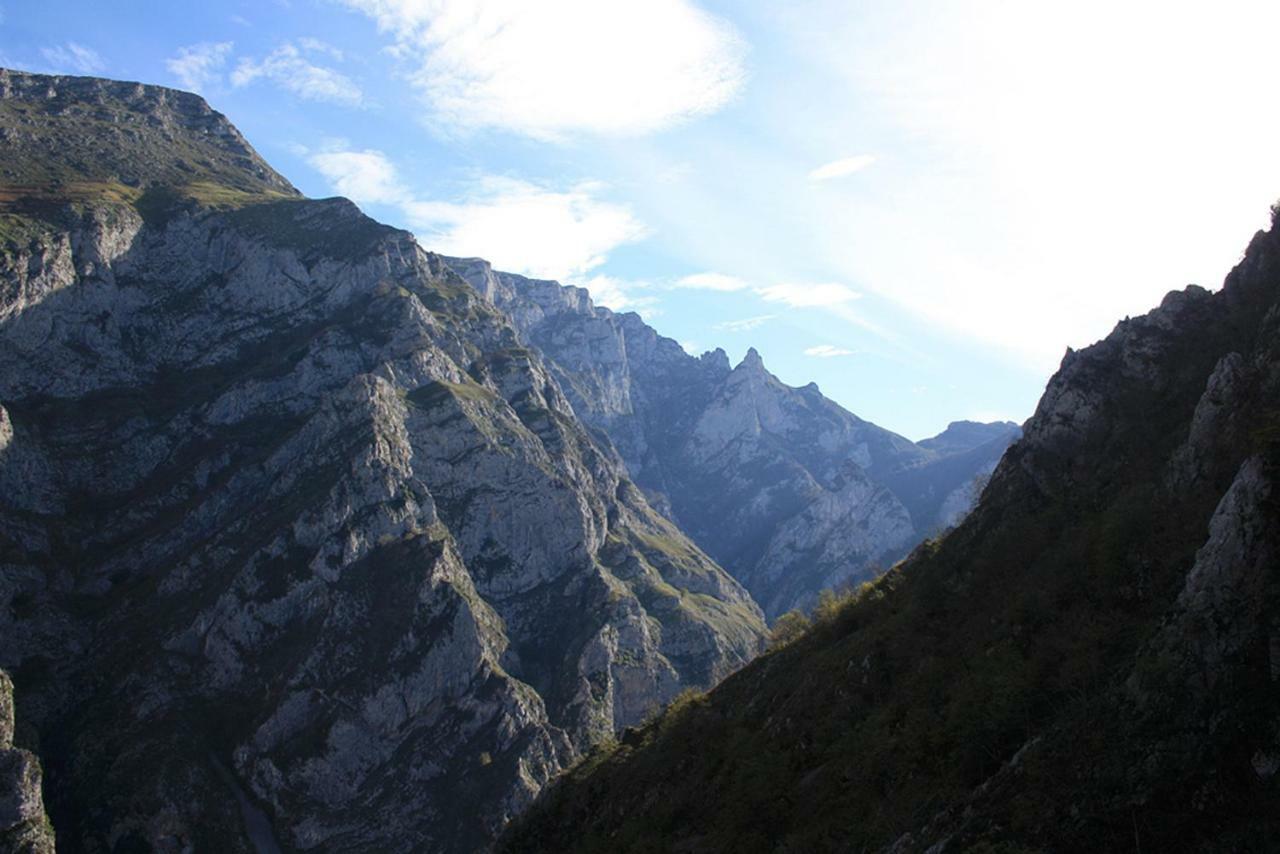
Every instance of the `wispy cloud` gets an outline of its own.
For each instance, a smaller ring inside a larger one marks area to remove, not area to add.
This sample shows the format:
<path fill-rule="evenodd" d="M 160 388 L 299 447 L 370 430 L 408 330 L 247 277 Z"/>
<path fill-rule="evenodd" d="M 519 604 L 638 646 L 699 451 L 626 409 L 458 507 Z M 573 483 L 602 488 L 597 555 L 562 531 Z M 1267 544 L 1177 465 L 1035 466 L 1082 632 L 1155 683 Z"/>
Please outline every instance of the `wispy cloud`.
<path fill-rule="evenodd" d="M 309 163 L 326 177 L 333 188 L 340 194 L 362 204 L 409 204 L 414 201 L 397 174 L 394 166 L 382 151 L 368 149 L 364 150 L 336 150 L 316 152 L 306 155 Z"/>
<path fill-rule="evenodd" d="M 861 297 L 859 293 L 840 283 L 823 282 L 819 283 L 784 283 L 755 289 L 755 293 L 766 301 L 783 303 L 791 307 L 803 308 L 812 307 L 828 307 L 845 305 Z"/>
<path fill-rule="evenodd" d="M 450 253 L 484 255 L 509 270 L 564 280 L 583 275 L 605 263 L 608 253 L 620 245 L 642 238 L 648 232 L 628 207 L 599 199 L 603 185 L 583 182 L 562 191 L 507 177 L 483 177 L 471 194 L 461 202 L 414 202 L 404 206 L 407 215 L 423 232 L 423 240 Z"/>
<path fill-rule="evenodd" d="M 849 356 L 855 355 L 856 351 L 829 345 L 819 345 L 807 348 L 803 351 L 804 355 L 813 357 L 826 358 Z"/>
<path fill-rule="evenodd" d="M 617 311 L 633 311 L 641 315 L 644 319 L 649 320 L 661 314 L 658 304 L 658 298 L 646 292 L 649 288 L 646 283 L 626 281 L 612 276 L 598 274 L 578 283 L 589 290 L 593 303 Z"/>
<path fill-rule="evenodd" d="M 746 282 L 736 277 L 714 272 L 703 272 L 682 277 L 674 282 L 674 286 L 678 288 L 728 292 L 740 291 L 748 287 Z"/>
<path fill-rule="evenodd" d="M 775 315 L 760 315 L 731 321 L 727 321 L 716 324 L 711 328 L 716 331 L 722 331 L 735 333 L 752 331 L 758 328 L 770 320 L 774 319 Z"/>
<path fill-rule="evenodd" d="M 533 276 L 573 281 L 584 278 L 606 261 L 609 253 L 619 246 L 643 238 L 648 232 L 628 207 L 599 198 L 605 186 L 587 181 L 562 190 L 508 177 L 482 176 L 461 200 L 443 201 L 421 198 L 407 188 L 391 161 L 380 150 L 323 150 L 306 155 L 310 164 L 324 174 L 336 191 L 358 202 L 394 205 L 429 248 L 447 254 L 485 257 L 501 269 Z M 611 307 L 631 308 L 654 303 L 642 303 L 634 295 L 625 300 L 619 282 L 596 277 L 594 288 L 614 297 Z"/>
<path fill-rule="evenodd" d="M 332 56 L 332 49 L 314 40 L 301 40 L 298 45 L 286 42 L 260 61 L 247 58 L 242 59 L 231 76 L 231 83 L 237 87 L 245 86 L 261 78 L 268 79 L 307 100 L 323 101 L 352 106 L 359 106 L 363 100 L 363 93 L 359 86 L 347 76 L 333 69 L 315 64 L 306 57 L 306 53 L 319 53 Z"/>
<path fill-rule="evenodd" d="M 809 179 L 815 181 L 823 181 L 847 176 L 863 170 L 873 164 L 877 158 L 873 156 L 864 154 L 840 159 L 826 163 L 812 170 L 808 174 Z"/>
<path fill-rule="evenodd" d="M 181 83 L 184 88 L 197 92 L 201 92 L 221 79 L 221 70 L 230 56 L 233 46 L 233 42 L 210 43 L 206 42 L 179 48 L 176 55 L 166 60 L 165 64 L 167 68 Z"/>
<path fill-rule="evenodd" d="M 301 37 L 296 40 L 297 45 L 304 50 L 314 53 L 324 54 L 329 56 L 339 62 L 344 61 L 345 55 L 342 50 L 322 40 L 311 37 Z"/>
<path fill-rule="evenodd" d="M 63 45 L 45 47 L 41 49 L 42 58 L 56 71 L 61 72 L 71 71 L 86 74 L 94 74 L 104 70 L 107 66 L 100 55 L 94 50 L 74 42 L 68 42 Z"/>
<path fill-rule="evenodd" d="M 741 88 L 745 79 L 745 43 L 729 24 L 687 0 L 546 0 L 537 4 L 500 0 L 345 0 L 347 5 L 372 17 L 395 41 L 394 52 L 413 68 L 410 79 L 439 121 L 461 128 L 499 128 L 550 141 L 580 132 L 620 135 L 645 133 L 721 109 Z"/>

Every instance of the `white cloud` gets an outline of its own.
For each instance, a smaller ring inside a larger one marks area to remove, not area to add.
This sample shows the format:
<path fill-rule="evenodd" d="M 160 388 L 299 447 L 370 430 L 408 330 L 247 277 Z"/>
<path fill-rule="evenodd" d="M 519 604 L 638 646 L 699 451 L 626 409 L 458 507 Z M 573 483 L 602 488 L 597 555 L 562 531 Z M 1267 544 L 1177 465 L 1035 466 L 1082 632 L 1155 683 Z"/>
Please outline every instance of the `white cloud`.
<path fill-rule="evenodd" d="M 809 172 L 808 176 L 810 180 L 821 181 L 847 176 L 863 170 L 875 162 L 875 157 L 871 155 L 858 155 L 829 162 L 818 167 Z"/>
<path fill-rule="evenodd" d="M 546 0 L 534 4 L 523 0 L 345 0 L 348 6 L 365 13 L 396 40 L 395 53 L 413 64 L 411 79 L 439 121 L 465 128 L 502 128 L 545 140 L 580 132 L 624 135 L 648 132 L 718 110 L 743 86 L 745 43 L 729 24 L 685 0 Z"/>
<path fill-rule="evenodd" d="M 602 186 L 586 182 L 562 191 L 511 178 L 489 177 L 482 179 L 473 195 L 461 202 L 415 202 L 405 206 L 407 216 L 423 233 L 424 242 L 449 254 L 483 255 L 503 269 L 542 277 L 564 279 L 581 276 L 604 263 L 609 252 L 620 245 L 640 239 L 647 231 L 627 207 L 597 198 Z"/>
<path fill-rule="evenodd" d="M 847 356 L 855 355 L 856 351 L 829 345 L 819 345 L 807 348 L 803 351 L 804 355 L 814 357 L 827 358 Z"/>
<path fill-rule="evenodd" d="M 1084 346 L 1108 332 L 1119 317 L 1146 311 L 1168 290 L 1192 281 L 1216 288 L 1280 192 L 1279 111 L 1257 109 L 1274 94 L 1271 40 L 1280 26 L 1280 4 L 1245 0 L 1221 0 L 1209 15 L 1201 4 L 1135 0 L 1121 4 L 1092 0 L 1072 4 L 936 2 L 926 5 L 872 4 L 853 16 L 841 0 L 820 0 L 804 14 L 785 19 L 790 44 L 802 47 L 848 100 L 822 109 L 843 125 L 830 136 L 848 138 L 864 130 L 867 115 L 877 118 L 876 146 L 893 149 L 896 169 L 877 193 L 808 201 L 825 244 L 813 254 L 838 276 L 867 288 L 937 326 L 999 347 L 1037 371 L 1052 371 L 1066 346 Z"/>
<path fill-rule="evenodd" d="M 674 284 L 676 288 L 695 289 L 723 292 L 730 292 L 742 290 L 747 287 L 747 283 L 741 279 L 728 275 L 712 272 L 704 272 L 685 276 L 677 280 Z"/>
<path fill-rule="evenodd" d="M 296 40 L 299 47 L 306 51 L 328 55 L 335 60 L 340 62 L 344 60 L 345 56 L 342 50 L 322 40 L 311 37 L 301 37 Z"/>
<path fill-rule="evenodd" d="M 206 42 L 179 48 L 176 56 L 167 59 L 165 63 L 168 69 L 182 84 L 184 88 L 196 92 L 200 92 L 221 78 L 221 70 L 232 52 L 233 42 L 210 43 Z"/>
<path fill-rule="evenodd" d="M 314 53 L 328 51 L 316 49 L 315 40 L 304 40 L 302 48 L 288 43 L 280 46 L 260 62 L 248 58 L 242 59 L 231 76 L 231 82 L 237 87 L 245 86 L 260 78 L 266 78 L 307 100 L 326 101 L 351 106 L 358 106 L 363 101 L 363 93 L 357 84 L 338 71 L 314 64 L 304 56 L 304 51 Z"/>
<path fill-rule="evenodd" d="M 613 248 L 643 238 L 647 231 L 627 206 L 599 199 L 604 186 L 589 182 L 558 190 L 513 178 L 492 176 L 482 178 L 460 202 L 421 199 L 407 188 L 389 159 L 380 151 L 327 150 L 308 155 L 309 163 L 322 173 L 336 190 L 358 202 L 396 205 L 427 248 L 446 254 L 484 257 L 503 270 L 538 277 L 566 280 L 580 279 L 603 264 Z M 629 296 L 618 281 L 595 277 L 595 288 L 606 291 L 611 297 L 610 307 L 631 309 L 651 306 L 657 299 Z"/>
<path fill-rule="evenodd" d="M 598 274 L 578 283 L 590 292 L 594 304 L 610 308 L 615 311 L 635 311 L 647 320 L 660 314 L 660 310 L 656 308 L 658 301 L 656 297 L 644 293 L 648 286 L 644 283 L 628 282 L 612 276 Z"/>
<path fill-rule="evenodd" d="M 41 48 L 41 55 L 55 70 L 60 72 L 71 71 L 83 74 L 93 74 L 103 71 L 106 65 L 99 54 L 91 49 L 74 42 L 68 42 L 64 45 Z"/>
<path fill-rule="evenodd" d="M 860 298 L 861 294 L 840 283 L 822 282 L 824 283 L 785 283 L 755 289 L 755 293 L 766 301 L 783 303 L 791 307 L 824 307 L 841 306 Z"/>
<path fill-rule="evenodd" d="M 307 156 L 308 162 L 328 179 L 332 187 L 340 194 L 362 204 L 407 204 L 412 202 L 399 178 L 393 165 L 382 152 L 375 150 L 354 151 L 350 150 L 316 152 Z"/>
<path fill-rule="evenodd" d="M 702 351 L 701 347 L 696 341 L 686 341 L 688 340 L 678 342 L 684 351 L 688 354 L 694 356 L 698 356 Z"/>
<path fill-rule="evenodd" d="M 760 315 L 731 321 L 727 321 L 716 324 L 712 327 L 714 331 L 739 332 L 748 332 L 756 329 L 775 317 L 775 315 Z"/>

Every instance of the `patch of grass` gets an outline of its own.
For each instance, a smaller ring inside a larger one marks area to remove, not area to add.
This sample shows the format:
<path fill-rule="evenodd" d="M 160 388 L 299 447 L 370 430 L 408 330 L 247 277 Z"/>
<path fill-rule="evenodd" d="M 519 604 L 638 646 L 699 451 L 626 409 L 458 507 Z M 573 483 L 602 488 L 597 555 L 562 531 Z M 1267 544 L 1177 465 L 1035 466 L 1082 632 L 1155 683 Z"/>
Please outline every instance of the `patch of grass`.
<path fill-rule="evenodd" d="M 298 201 L 293 195 L 275 190 L 249 191 L 206 181 L 198 181 L 179 188 L 180 194 L 206 207 L 225 210 L 240 209 L 251 205 L 268 203 L 274 201 Z"/>
<path fill-rule="evenodd" d="M 51 226 L 43 220 L 12 213 L 0 213 L 0 253 L 11 254 L 14 250 L 26 248 L 33 242 L 50 234 Z"/>
<path fill-rule="evenodd" d="M 431 409 L 447 398 L 483 403 L 497 402 L 498 396 L 492 390 L 473 382 L 455 383 L 439 380 L 405 392 L 405 397 L 410 404 L 423 409 Z"/>

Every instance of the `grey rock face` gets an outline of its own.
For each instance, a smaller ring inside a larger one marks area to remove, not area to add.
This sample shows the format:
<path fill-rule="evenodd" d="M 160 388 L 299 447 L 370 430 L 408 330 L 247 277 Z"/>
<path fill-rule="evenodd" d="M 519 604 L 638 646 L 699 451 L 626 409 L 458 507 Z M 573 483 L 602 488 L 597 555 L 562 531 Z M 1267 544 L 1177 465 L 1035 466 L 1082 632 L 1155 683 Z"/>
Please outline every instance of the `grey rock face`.
<path fill-rule="evenodd" d="M 762 615 L 745 590 L 647 502 L 614 455 L 582 426 L 553 372 L 522 341 L 512 322 L 406 234 L 375 224 L 345 200 L 310 201 L 265 193 L 216 209 L 193 197 L 153 205 L 101 196 L 45 211 L 0 259 L 0 662 L 20 673 L 28 719 L 41 734 L 51 811 L 76 848 L 247 851 L 264 839 L 284 850 L 475 851 L 568 762 L 688 687 L 707 687 L 751 659 L 765 635 Z M 200 111 L 175 95 L 144 89 L 132 104 L 161 123 L 176 102 L 183 117 Z M 8 89 L 51 124 L 28 78 Z M 80 111 L 70 108 L 62 128 L 74 138 Z M 64 102 L 77 90 L 51 78 Z"/>
<path fill-rule="evenodd" d="M 990 473 L 1008 444 L 1020 434 L 1016 425 L 957 423 L 940 436 L 918 445 L 862 420 L 825 398 L 814 385 L 790 389 L 768 372 L 755 349 L 735 368 L 721 349 L 693 358 L 674 341 L 661 336 L 634 314 L 619 314 L 593 305 L 585 289 L 495 271 L 481 259 L 448 258 L 446 263 L 513 319 L 523 338 L 543 354 L 578 416 L 605 434 L 652 505 L 661 509 L 749 590 L 770 617 L 813 603 L 819 591 L 870 577 L 903 555 L 926 535 L 957 523 L 976 500 L 975 479 Z"/>
<path fill-rule="evenodd" d="M 36 757 L 31 752 L 13 747 L 14 717 L 14 699 L 12 682 L 6 671 L 0 670 L 0 854 L 51 854 L 54 850 L 54 836 L 45 814 L 42 798 L 41 769 Z"/>
<path fill-rule="evenodd" d="M 1242 656 L 1251 645 L 1267 645 L 1270 634 L 1269 615 L 1264 612 L 1270 576 L 1280 557 L 1280 522 L 1275 515 L 1274 487 L 1261 457 L 1252 457 L 1244 463 L 1228 491 L 1222 498 L 1210 522 L 1208 540 L 1198 553 L 1177 600 L 1177 618 L 1164 627 L 1152 644 L 1174 650 L 1196 664 L 1197 693 L 1207 694 L 1215 690 L 1217 680 L 1229 671 L 1229 662 Z"/>

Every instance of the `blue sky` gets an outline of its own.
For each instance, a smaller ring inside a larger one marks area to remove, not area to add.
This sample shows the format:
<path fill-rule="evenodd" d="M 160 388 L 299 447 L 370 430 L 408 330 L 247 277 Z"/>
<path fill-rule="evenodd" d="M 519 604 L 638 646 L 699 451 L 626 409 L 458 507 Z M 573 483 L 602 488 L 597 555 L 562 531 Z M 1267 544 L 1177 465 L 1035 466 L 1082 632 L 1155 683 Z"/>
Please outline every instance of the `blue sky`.
<path fill-rule="evenodd" d="M 587 285 L 602 305 L 637 311 L 693 352 L 723 346 L 735 362 L 754 344 L 778 377 L 796 386 L 812 381 L 853 412 L 918 440 L 961 418 L 1024 420 L 1067 346 L 1083 347 L 1190 281 L 1216 288 L 1280 193 L 1280 111 L 1273 110 L 1273 35 L 1280 30 L 1280 5 L 1272 2 L 917 2 L 613 0 L 288 0 L 187 4 L 0 0 L 0 63 L 10 67 L 108 76 L 197 89 L 236 123 L 262 154 L 309 196 L 349 195 L 380 220 L 412 229 L 428 249 L 486 257 L 500 268 Z"/>

